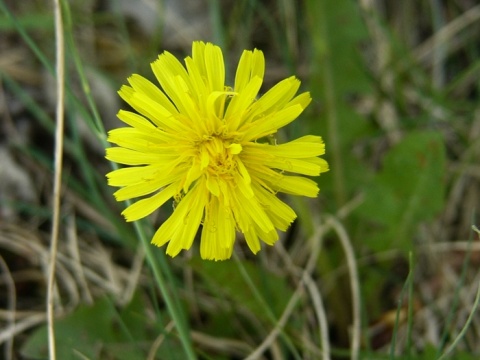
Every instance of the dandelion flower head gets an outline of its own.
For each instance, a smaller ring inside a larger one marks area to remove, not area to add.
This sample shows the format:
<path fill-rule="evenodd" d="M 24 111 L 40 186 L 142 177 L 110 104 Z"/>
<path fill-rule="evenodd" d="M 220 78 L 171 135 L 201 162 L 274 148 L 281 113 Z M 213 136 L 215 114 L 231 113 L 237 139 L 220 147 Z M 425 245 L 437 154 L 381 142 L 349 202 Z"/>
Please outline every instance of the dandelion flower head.
<path fill-rule="evenodd" d="M 328 170 L 327 162 L 319 157 L 326 151 L 321 137 L 309 135 L 281 144 L 268 141 L 277 131 L 297 118 L 312 100 L 307 92 L 295 96 L 301 83 L 293 76 L 279 82 L 261 97 L 257 97 L 263 81 L 265 62 L 263 53 L 257 49 L 243 52 L 238 64 L 233 88 L 225 85 L 225 68 L 221 48 L 210 43 L 194 42 L 192 46 L 192 56 L 187 57 L 184 65 L 166 50 L 150 65 L 161 88 L 140 75 L 134 74 L 128 80 L 129 85 L 123 85 L 118 93 L 136 112 L 120 110 L 117 117 L 128 126 L 110 130 L 107 141 L 117 145 L 106 150 L 106 159 L 127 166 L 110 172 L 107 176 L 109 185 L 120 188 L 113 194 L 118 201 L 139 198 L 122 212 L 127 221 L 134 221 L 147 216 L 173 198 L 174 210 L 153 236 L 152 243 L 158 246 L 168 243 L 166 253 L 173 257 L 183 249 L 190 249 L 200 226 L 200 254 L 203 259 L 223 260 L 231 257 L 237 232 L 242 233 L 251 251 L 256 254 L 261 248 L 261 241 L 272 246 L 278 239 L 278 230 L 285 231 L 297 216 L 291 208 L 277 197 L 278 192 L 315 198 L 319 191 L 316 182 L 301 175 L 316 176 Z"/>

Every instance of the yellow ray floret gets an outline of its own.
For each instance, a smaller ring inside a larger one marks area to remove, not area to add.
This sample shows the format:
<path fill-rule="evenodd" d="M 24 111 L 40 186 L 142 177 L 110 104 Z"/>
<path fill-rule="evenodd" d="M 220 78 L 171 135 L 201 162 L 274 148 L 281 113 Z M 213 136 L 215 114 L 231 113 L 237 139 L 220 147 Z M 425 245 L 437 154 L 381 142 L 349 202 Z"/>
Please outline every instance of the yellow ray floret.
<path fill-rule="evenodd" d="M 221 48 L 210 43 L 194 42 L 192 46 L 192 56 L 185 58 L 185 66 L 168 51 L 162 54 L 150 65 L 160 87 L 136 73 L 128 78 L 128 84 L 121 87 L 119 94 L 136 112 L 120 110 L 117 117 L 128 126 L 109 131 L 108 141 L 117 146 L 106 149 L 106 159 L 127 166 L 107 173 L 108 184 L 120 188 L 114 194 L 118 201 L 139 198 L 121 213 L 127 221 L 136 221 L 151 214 L 173 198 L 174 210 L 155 232 L 151 243 L 160 246 L 167 244 L 166 253 L 173 256 L 191 247 L 200 227 L 200 254 L 203 259 L 222 260 L 231 258 L 237 233 L 241 233 L 251 251 L 256 254 L 261 248 L 261 244 L 273 245 L 278 239 L 278 230 L 285 232 L 296 217 L 294 210 L 276 196 L 278 192 L 315 198 L 319 190 L 316 182 L 303 176 L 317 176 L 328 170 L 328 163 L 319 156 L 325 154 L 325 146 L 320 136 L 307 135 L 283 144 L 272 144 L 264 139 L 296 119 L 311 102 L 309 92 L 296 95 L 301 82 L 293 76 L 279 82 L 262 96 L 258 96 L 265 71 L 265 59 L 260 50 L 244 51 L 239 60 L 233 86 L 225 86 L 225 67 Z"/>

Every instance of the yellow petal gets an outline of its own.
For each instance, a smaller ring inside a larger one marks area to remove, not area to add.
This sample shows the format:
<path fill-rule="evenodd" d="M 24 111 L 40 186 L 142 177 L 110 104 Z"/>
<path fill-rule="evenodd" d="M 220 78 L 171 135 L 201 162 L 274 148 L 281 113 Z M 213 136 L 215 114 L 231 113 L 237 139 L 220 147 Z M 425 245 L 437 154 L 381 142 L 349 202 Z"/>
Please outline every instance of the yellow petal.
<path fill-rule="evenodd" d="M 262 96 L 253 104 L 247 121 L 252 121 L 260 115 L 274 112 L 279 110 L 286 106 L 298 90 L 300 84 L 299 80 L 292 76 L 279 82 Z"/>
<path fill-rule="evenodd" d="M 177 231 L 181 231 L 181 228 L 185 225 L 187 217 L 188 212 L 192 207 L 192 200 L 194 200 L 198 190 L 195 186 L 192 190 L 191 190 L 182 198 L 170 217 L 164 222 L 156 232 L 152 240 L 152 243 L 157 246 L 162 246 L 171 239 Z"/>
<path fill-rule="evenodd" d="M 236 186 L 236 190 L 246 198 L 250 198 L 254 196 L 254 195 L 253 191 L 251 187 L 251 183 L 248 182 L 238 174 L 234 174 L 234 178 Z"/>
<path fill-rule="evenodd" d="M 286 106 L 290 106 L 298 104 L 299 105 L 303 108 L 305 109 L 310 103 L 311 101 L 312 100 L 309 92 L 306 92 L 299 95 L 290 101 Z"/>
<path fill-rule="evenodd" d="M 242 90 L 234 95 L 231 100 L 226 111 L 225 115 L 225 119 L 228 125 L 230 130 L 235 130 L 241 126 L 247 118 L 244 114 L 252 103 L 254 102 L 257 95 L 261 87 L 262 83 L 262 79 L 258 77 L 254 77 L 249 82 Z"/>
<path fill-rule="evenodd" d="M 318 186 L 316 182 L 310 179 L 302 177 L 296 176 L 285 176 L 282 181 L 276 184 L 279 190 L 286 193 L 314 198 L 317 197 L 319 190 Z"/>
<path fill-rule="evenodd" d="M 193 200 L 193 204 L 189 205 L 190 211 L 187 217 L 187 222 L 185 226 L 185 231 L 182 238 L 182 249 L 189 249 L 193 242 L 196 234 L 204 215 L 204 209 L 206 205 L 208 198 L 208 194 L 204 184 L 200 182 L 196 191 L 196 195 L 192 196 Z"/>
<path fill-rule="evenodd" d="M 186 108 L 184 103 L 187 96 L 194 93 L 194 87 L 186 70 L 178 60 L 169 52 L 166 51 L 161 54 L 157 60 L 151 64 L 152 69 L 162 88 L 178 110 L 182 113 L 188 113 L 188 109 Z"/>
<path fill-rule="evenodd" d="M 119 147 L 112 147 L 106 149 L 106 159 L 120 164 L 131 165 L 142 165 L 151 164 L 159 162 L 162 158 L 159 154 L 153 153 L 145 153 L 123 148 Z"/>
<path fill-rule="evenodd" d="M 175 195 L 178 184 L 172 184 L 167 187 L 156 194 L 150 197 L 136 201 L 136 202 L 126 208 L 122 213 L 122 214 L 128 222 L 133 221 L 140 219 L 149 215 L 163 205 L 168 200 Z"/>
<path fill-rule="evenodd" d="M 158 103 L 152 101 L 149 97 L 144 94 L 136 92 L 132 96 L 129 100 L 129 104 L 142 114 L 146 116 L 150 120 L 157 126 L 163 130 L 169 130 L 175 132 L 184 132 L 189 129 L 178 120 L 174 113 L 169 112 L 169 111 Z"/>
<path fill-rule="evenodd" d="M 207 175 L 206 185 L 207 189 L 215 196 L 218 197 L 220 194 L 220 190 L 217 178 L 213 176 Z"/>
<path fill-rule="evenodd" d="M 323 171 L 325 171 L 322 166 L 324 163 L 323 159 L 316 158 L 302 159 L 304 160 L 297 159 L 285 158 L 277 157 L 271 160 L 265 161 L 265 165 L 274 168 L 292 173 L 311 176 L 317 176 Z"/>
<path fill-rule="evenodd" d="M 156 86 L 151 82 L 145 78 L 137 74 L 133 74 L 128 80 L 128 81 L 132 87 L 136 92 L 140 92 L 147 96 L 156 103 L 158 103 L 169 112 L 173 114 L 179 113 L 175 107 L 164 93 Z"/>
<path fill-rule="evenodd" d="M 304 109 L 299 105 L 295 105 L 283 109 L 277 112 L 271 114 L 261 119 L 248 124 L 244 126 L 246 129 L 243 134 L 243 140 L 248 141 L 256 140 L 260 138 L 271 134 L 275 132 L 280 128 L 288 124 L 297 118 L 301 113 Z"/>
<path fill-rule="evenodd" d="M 126 102 L 127 102 L 128 104 L 129 100 L 133 94 L 135 92 L 133 88 L 127 85 L 122 85 L 119 91 L 118 92 L 119 96 Z"/>
<path fill-rule="evenodd" d="M 162 170 L 165 171 L 163 164 L 155 164 L 153 165 L 121 168 L 113 171 L 107 174 L 106 176 L 108 180 L 108 185 L 113 186 L 123 186 L 135 184 L 147 179 L 152 179 L 158 176 L 158 174 L 161 174 Z"/>
<path fill-rule="evenodd" d="M 211 92 L 218 91 L 224 91 L 225 71 L 223 56 L 221 49 L 217 46 L 210 43 L 207 43 L 205 47 L 205 54 L 204 52 L 207 78 L 210 89 Z"/>
<path fill-rule="evenodd" d="M 268 232 L 274 229 L 274 227 L 269 218 L 258 201 L 256 197 L 245 197 L 242 193 L 238 193 L 238 200 L 242 207 L 236 210 L 238 212 L 242 211 L 247 213 L 250 218 L 250 222 L 258 225 L 263 231 Z"/>
<path fill-rule="evenodd" d="M 200 113 L 205 114 L 206 112 L 206 99 L 208 95 L 207 88 L 205 82 L 205 77 L 200 72 L 193 59 L 188 56 L 185 60 L 186 65 L 190 79 L 194 88 L 194 92 L 192 96 L 196 101 L 199 107 Z"/>
<path fill-rule="evenodd" d="M 251 178 L 249 172 L 240 158 L 237 158 L 237 168 L 239 171 L 240 176 L 241 176 L 243 181 L 247 184 L 250 184 L 251 182 Z"/>
<path fill-rule="evenodd" d="M 206 65 L 205 60 L 205 51 L 206 45 L 204 42 L 200 41 L 194 41 L 192 44 L 192 57 L 190 58 L 193 62 L 194 65 L 197 69 L 200 75 L 203 79 L 206 79 L 207 77 Z"/>
<path fill-rule="evenodd" d="M 156 177 L 149 179 L 143 179 L 138 183 L 126 186 L 116 191 L 114 195 L 117 201 L 121 201 L 138 197 L 147 195 L 165 186 L 178 181 L 181 179 L 183 174 L 176 169 L 175 169 L 163 173 Z"/>
<path fill-rule="evenodd" d="M 235 80 L 234 92 L 242 92 L 253 77 L 257 77 L 261 80 L 263 79 L 265 68 L 265 62 L 263 52 L 259 50 L 255 49 L 252 53 L 252 51 L 245 50 L 242 54 L 238 64 Z"/>
<path fill-rule="evenodd" d="M 224 211 L 223 207 L 220 206 L 218 198 L 213 197 L 208 205 L 201 237 L 200 252 L 202 258 L 210 260 L 224 260 L 230 258 L 233 250 L 233 244 L 234 228 L 232 224 L 226 222 Z"/>
<path fill-rule="evenodd" d="M 233 143 L 227 146 L 227 148 L 231 150 L 230 151 L 231 153 L 236 155 L 240 153 L 242 150 L 242 145 L 240 144 Z"/>
<path fill-rule="evenodd" d="M 325 146 L 320 136 L 305 136 L 286 143 L 273 146 L 274 145 L 254 143 L 249 144 L 249 148 L 258 149 L 272 155 L 290 158 L 308 158 L 325 154 Z"/>
<path fill-rule="evenodd" d="M 163 133 L 154 129 L 148 132 L 135 128 L 125 127 L 115 129 L 109 131 L 107 140 L 122 147 L 141 152 L 146 152 L 161 153 L 164 155 L 169 155 L 176 156 L 175 151 L 171 145 L 166 145 L 176 140 L 167 133 Z"/>
<path fill-rule="evenodd" d="M 254 254 L 259 253 L 257 252 L 261 250 L 260 242 L 256 233 L 253 229 L 245 232 L 244 233 L 245 239 L 249 248 L 252 252 Z"/>
<path fill-rule="evenodd" d="M 185 178 L 185 181 L 182 187 L 183 187 L 184 192 L 188 191 L 191 184 L 201 176 L 203 172 L 201 171 L 200 166 L 198 163 L 194 164 L 189 168 Z"/>
<path fill-rule="evenodd" d="M 254 188 L 255 194 L 264 207 L 265 211 L 271 220 L 275 227 L 282 231 L 286 231 L 287 229 L 297 216 L 293 210 L 289 206 L 279 199 L 272 193 L 266 190 L 261 186 L 257 184 L 254 184 Z"/>
<path fill-rule="evenodd" d="M 140 130 L 149 131 L 154 131 L 156 128 L 151 122 L 142 116 L 132 112 L 123 110 L 120 110 L 117 115 L 118 118 L 128 125 L 129 125 Z"/>
<path fill-rule="evenodd" d="M 273 245 L 278 239 L 278 232 L 274 229 L 268 232 L 264 232 L 260 229 L 256 229 L 256 231 L 261 240 L 268 245 Z"/>
<path fill-rule="evenodd" d="M 183 198 L 181 202 L 185 202 L 184 206 L 189 210 L 184 219 L 184 225 L 179 227 L 170 240 L 166 252 L 169 255 L 173 257 L 177 255 L 182 249 L 189 249 L 193 242 L 201 221 L 202 220 L 207 199 L 207 192 L 203 184 L 199 184 L 196 188 L 192 190 L 192 196 Z"/>

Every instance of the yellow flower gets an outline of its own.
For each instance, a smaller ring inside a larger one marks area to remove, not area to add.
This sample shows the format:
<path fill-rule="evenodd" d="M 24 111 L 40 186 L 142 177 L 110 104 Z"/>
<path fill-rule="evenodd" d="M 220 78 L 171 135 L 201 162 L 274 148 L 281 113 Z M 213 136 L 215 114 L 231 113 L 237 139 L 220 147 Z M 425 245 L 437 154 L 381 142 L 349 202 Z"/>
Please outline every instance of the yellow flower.
<path fill-rule="evenodd" d="M 200 252 L 203 259 L 223 260 L 231 257 L 237 231 L 242 233 L 251 251 L 256 254 L 261 248 L 260 240 L 271 246 L 278 240 L 277 229 L 285 231 L 296 217 L 295 212 L 275 195 L 279 192 L 316 198 L 319 189 L 313 180 L 293 174 L 315 176 L 328 170 L 328 163 L 317 156 L 324 154 L 324 143 L 319 136 L 308 135 L 283 144 L 272 144 L 268 141 L 278 129 L 295 120 L 312 100 L 307 92 L 295 96 L 301 82 L 292 76 L 280 82 L 262 96 L 256 99 L 263 80 L 265 63 L 263 53 L 257 50 L 243 52 L 237 68 L 234 87 L 226 87 L 223 55 L 220 48 L 210 43 L 194 42 L 192 46 L 192 56 L 185 59 L 185 68 L 170 52 L 165 52 L 150 65 L 162 89 L 136 73 L 128 79 L 130 86 L 124 84 L 118 94 L 138 113 L 120 110 L 117 117 L 129 126 L 110 131 L 108 141 L 119 146 L 106 149 L 106 158 L 111 161 L 130 166 L 110 172 L 107 176 L 109 185 L 122 188 L 114 193 L 117 201 L 143 197 L 121 212 L 128 221 L 134 221 L 149 215 L 173 197 L 174 211 L 155 233 L 152 243 L 160 247 L 168 242 L 166 253 L 174 257 L 182 250 L 191 247 L 198 229 L 202 225 Z"/>

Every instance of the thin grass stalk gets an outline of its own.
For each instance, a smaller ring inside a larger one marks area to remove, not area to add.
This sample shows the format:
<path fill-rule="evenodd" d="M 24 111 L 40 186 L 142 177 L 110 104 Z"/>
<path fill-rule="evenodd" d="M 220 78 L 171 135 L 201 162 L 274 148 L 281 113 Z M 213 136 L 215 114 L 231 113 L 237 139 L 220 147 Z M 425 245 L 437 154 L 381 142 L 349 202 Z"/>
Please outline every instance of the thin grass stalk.
<path fill-rule="evenodd" d="M 434 48 L 433 52 L 432 61 L 432 85 L 434 89 L 441 89 L 444 87 L 446 78 L 445 71 L 445 63 L 448 45 L 446 40 L 442 44 L 440 39 L 435 38 Z M 432 23 L 435 33 L 443 27 L 445 22 L 443 16 L 442 1 L 438 0 L 430 0 L 430 6 L 432 10 Z"/>
<path fill-rule="evenodd" d="M 159 288 L 168 310 L 177 329 L 181 343 L 188 359 L 193 360 L 197 359 L 193 348 L 189 331 L 184 317 L 177 301 L 174 301 L 163 275 L 159 267 L 158 262 L 152 249 L 153 247 L 148 240 L 142 225 L 142 221 L 135 221 L 134 226 L 137 234 L 144 248 L 147 260 L 154 275 L 157 284 Z M 173 282 L 171 288 L 174 289 L 174 285 Z"/>
<path fill-rule="evenodd" d="M 48 339 L 49 359 L 56 360 L 55 336 L 54 325 L 54 296 L 55 274 L 56 260 L 58 245 L 59 226 L 60 220 L 60 204 L 62 177 L 63 147 L 64 120 L 65 80 L 65 52 L 63 28 L 62 15 L 60 0 L 53 0 L 53 4 L 55 24 L 56 80 L 56 89 L 57 93 L 56 108 L 56 122 L 55 143 L 54 166 L 54 178 L 53 199 L 52 204 L 53 208 L 49 263 L 47 290 L 47 311 Z"/>
<path fill-rule="evenodd" d="M 437 352 L 436 357 L 438 359 L 443 351 L 445 347 L 447 341 L 450 335 L 450 327 L 453 321 L 453 318 L 458 308 L 460 297 L 460 291 L 464 285 L 467 272 L 469 266 L 472 253 L 472 238 L 470 237 L 469 241 L 469 245 L 467 250 L 460 275 L 459 280 L 455 289 L 450 310 L 446 317 L 443 331 L 440 342 L 437 348 Z M 475 230 L 475 227 L 472 228 Z"/>
<path fill-rule="evenodd" d="M 479 305 L 480 305 L 480 285 L 479 283 L 473 306 L 472 305 L 472 310 L 469 315 L 462 329 L 458 335 L 443 354 L 438 359 L 438 360 L 442 360 L 446 359 L 450 356 L 452 352 L 463 338 L 465 336 L 466 332 L 468 329 L 473 320 L 474 316 L 475 315 Z"/>

